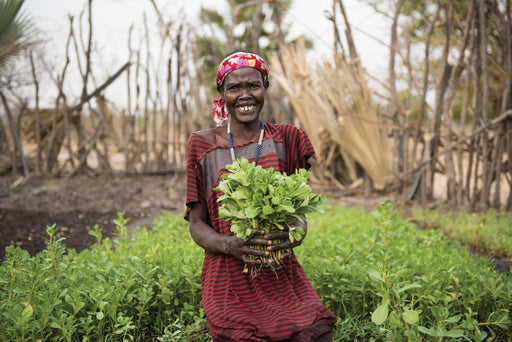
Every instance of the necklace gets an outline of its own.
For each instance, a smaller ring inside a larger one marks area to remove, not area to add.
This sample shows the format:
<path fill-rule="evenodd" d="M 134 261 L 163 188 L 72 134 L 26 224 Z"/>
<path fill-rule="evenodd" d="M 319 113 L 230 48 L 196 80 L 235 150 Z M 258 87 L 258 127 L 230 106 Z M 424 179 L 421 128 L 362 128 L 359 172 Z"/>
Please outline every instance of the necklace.
<path fill-rule="evenodd" d="M 256 154 L 254 160 L 254 164 L 256 164 L 259 158 L 261 152 L 262 142 L 264 134 L 264 124 L 262 120 L 260 118 L 260 127 L 261 129 L 258 142 Z M 236 160 L 234 149 L 231 132 L 230 125 L 231 122 L 229 120 L 227 127 L 227 131 L 229 142 L 232 161 Z"/>

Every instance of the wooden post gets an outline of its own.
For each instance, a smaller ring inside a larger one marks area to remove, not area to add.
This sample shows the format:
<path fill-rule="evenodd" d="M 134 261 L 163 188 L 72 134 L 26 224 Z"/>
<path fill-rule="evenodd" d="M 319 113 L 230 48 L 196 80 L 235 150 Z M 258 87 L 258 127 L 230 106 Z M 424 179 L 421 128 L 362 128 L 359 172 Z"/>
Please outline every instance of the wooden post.
<path fill-rule="evenodd" d="M 42 168 L 42 160 L 41 153 L 42 149 L 41 142 L 41 127 L 39 107 L 39 82 L 36 74 L 35 65 L 33 58 L 33 53 L 31 50 L 29 56 L 30 57 L 31 69 L 35 90 L 35 109 L 34 107 L 33 117 L 35 129 L 36 147 L 36 173 L 41 172 Z"/>
<path fill-rule="evenodd" d="M 18 150 L 19 156 L 21 160 L 24 174 L 25 177 L 28 177 L 30 174 L 28 167 L 23 150 L 17 127 L 11 112 L 5 96 L 2 90 L 0 88 L 0 95 L 5 111 L 8 120 L 11 133 L 17 150 Z"/>

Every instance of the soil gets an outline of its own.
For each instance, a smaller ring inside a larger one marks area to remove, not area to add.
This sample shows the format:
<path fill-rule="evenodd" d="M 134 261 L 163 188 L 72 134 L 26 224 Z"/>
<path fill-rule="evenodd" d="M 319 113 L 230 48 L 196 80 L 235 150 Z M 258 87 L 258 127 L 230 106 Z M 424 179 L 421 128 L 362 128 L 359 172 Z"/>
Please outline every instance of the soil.
<path fill-rule="evenodd" d="M 80 251 L 89 247 L 97 240 L 87 233 L 97 224 L 103 228 L 103 237 L 110 237 L 116 232 L 113 220 L 117 218 L 117 212 L 125 211 L 124 217 L 130 219 L 127 225 L 130 230 L 137 226 L 150 227 L 153 219 L 165 212 L 181 213 L 183 209 L 185 188 L 183 175 L 151 175 L 121 176 L 107 175 L 95 176 L 81 175 L 70 178 L 38 177 L 31 177 L 22 182 L 9 177 L 0 177 L 0 261 L 5 258 L 5 247 L 12 245 L 20 247 L 34 255 L 45 248 L 46 227 L 55 224 L 59 229 L 56 235 L 65 238 L 64 242 L 67 247 Z"/>
<path fill-rule="evenodd" d="M 165 212 L 180 214 L 184 209 L 186 182 L 184 173 L 162 175 L 137 175 L 131 176 L 109 175 L 92 176 L 88 175 L 80 175 L 70 178 L 38 177 L 23 178 L 0 177 L 0 262 L 4 259 L 6 246 L 19 246 L 33 255 L 45 248 L 46 227 L 55 224 L 58 229 L 57 237 L 65 237 L 66 247 L 74 249 L 78 252 L 88 248 L 95 242 L 95 238 L 87 233 L 97 224 L 102 227 L 104 237 L 112 237 L 116 232 L 113 220 L 117 218 L 117 212 L 125 211 L 124 217 L 129 218 L 128 231 L 138 226 L 150 228 L 154 219 Z M 362 199 L 355 196 L 341 196 L 335 193 L 326 193 L 332 204 L 364 208 L 370 210 L 378 208 L 380 201 L 394 199 L 384 198 Z M 488 255 L 499 272 L 511 272 L 512 260 Z M 397 205 L 396 207 L 406 218 L 411 209 Z M 482 252 L 473 251 L 483 256 Z"/>

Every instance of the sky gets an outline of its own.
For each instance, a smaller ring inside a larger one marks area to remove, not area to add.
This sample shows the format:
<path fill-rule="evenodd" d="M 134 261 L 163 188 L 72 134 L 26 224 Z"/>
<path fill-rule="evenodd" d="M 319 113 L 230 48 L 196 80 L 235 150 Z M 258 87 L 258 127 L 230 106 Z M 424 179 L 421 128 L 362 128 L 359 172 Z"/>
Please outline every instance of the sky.
<path fill-rule="evenodd" d="M 131 25 L 142 30 L 144 12 L 150 22 L 156 19 L 150 0 L 93 0 L 93 34 L 96 47 L 106 65 L 105 70 L 116 69 L 124 64 L 128 58 L 127 53 L 128 30 Z M 375 78 L 383 79 L 387 76 L 388 48 L 376 40 L 389 41 L 390 22 L 384 18 L 363 2 L 359 0 L 343 0 L 353 31 L 354 40 L 363 65 Z M 304 34 L 315 42 L 315 49 L 307 53 L 310 61 L 329 60 L 332 53 L 333 39 L 332 23 L 326 19 L 324 11 L 332 9 L 332 0 L 294 0 L 287 17 L 291 24 L 291 37 Z M 54 53 L 55 60 L 62 57 L 69 28 L 68 14 L 79 18 L 80 13 L 86 6 L 86 0 L 25 0 L 23 8 L 43 35 L 48 38 L 47 53 Z M 199 27 L 198 17 L 201 6 L 212 9 L 218 9 L 226 14 L 226 1 L 216 0 L 154 0 L 166 18 L 179 18 Z M 342 35 L 345 28 L 339 14 L 338 16 L 339 28 Z"/>

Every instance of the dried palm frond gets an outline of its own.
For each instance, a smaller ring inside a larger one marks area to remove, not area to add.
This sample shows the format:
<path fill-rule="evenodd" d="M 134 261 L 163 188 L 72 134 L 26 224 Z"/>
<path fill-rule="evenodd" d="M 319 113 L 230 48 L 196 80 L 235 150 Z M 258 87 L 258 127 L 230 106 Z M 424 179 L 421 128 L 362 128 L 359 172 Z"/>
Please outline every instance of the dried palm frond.
<path fill-rule="evenodd" d="M 301 124 L 310 137 L 320 160 L 328 169 L 335 169 L 332 142 L 338 146 L 339 160 L 343 165 L 345 177 L 349 177 L 353 183 L 357 178 L 356 163 L 362 167 L 373 181 L 375 189 L 382 189 L 385 184 L 380 180 L 392 175 L 391 154 L 386 135 L 380 124 L 382 120 L 373 101 L 361 68 L 346 60 L 344 56 L 336 55 L 334 65 L 326 62 L 317 66 L 314 73 L 306 59 L 304 43 L 299 42 L 295 48 L 281 48 L 281 59 L 276 55 L 271 57 L 273 76 L 285 90 L 300 119 Z M 341 172 L 336 172 L 337 177 Z"/>

